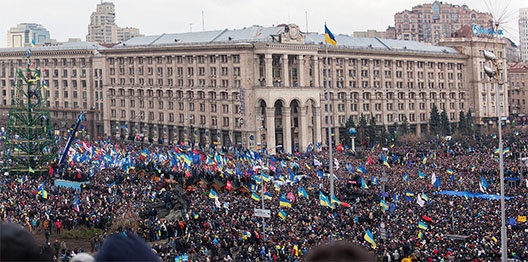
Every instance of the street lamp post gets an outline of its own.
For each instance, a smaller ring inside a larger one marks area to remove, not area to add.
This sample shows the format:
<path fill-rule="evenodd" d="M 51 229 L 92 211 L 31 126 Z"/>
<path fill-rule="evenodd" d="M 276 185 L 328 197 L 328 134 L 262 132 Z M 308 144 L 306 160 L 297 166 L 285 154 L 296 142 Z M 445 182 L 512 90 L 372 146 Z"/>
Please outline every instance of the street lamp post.
<path fill-rule="evenodd" d="M 484 51 L 484 56 L 486 60 L 492 62 L 494 69 L 484 64 L 484 70 L 486 74 L 492 79 L 496 80 L 497 84 L 496 92 L 497 118 L 499 142 L 499 151 L 500 171 L 501 211 L 501 244 L 502 254 L 501 261 L 506 262 L 507 258 L 507 231 L 505 219 L 505 203 L 504 180 L 503 150 L 502 131 L 501 106 L 499 94 L 500 96 L 499 90 L 502 89 L 503 81 L 501 78 L 501 67 L 499 67 L 498 59 L 494 53 L 488 51 Z M 499 23 L 495 23 L 495 32 L 498 32 Z M 495 44 L 495 50 L 497 47 L 497 41 Z"/>

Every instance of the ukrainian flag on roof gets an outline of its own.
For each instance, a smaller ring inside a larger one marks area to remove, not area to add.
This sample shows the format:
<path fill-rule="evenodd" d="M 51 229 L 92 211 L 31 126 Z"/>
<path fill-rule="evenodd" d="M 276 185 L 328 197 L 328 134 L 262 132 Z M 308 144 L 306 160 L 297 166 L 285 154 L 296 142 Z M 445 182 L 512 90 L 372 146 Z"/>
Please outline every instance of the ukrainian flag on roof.
<path fill-rule="evenodd" d="M 328 43 L 329 43 L 335 46 L 337 45 L 337 43 L 334 36 L 331 31 L 327 28 L 326 23 L 325 26 L 325 42 Z"/>

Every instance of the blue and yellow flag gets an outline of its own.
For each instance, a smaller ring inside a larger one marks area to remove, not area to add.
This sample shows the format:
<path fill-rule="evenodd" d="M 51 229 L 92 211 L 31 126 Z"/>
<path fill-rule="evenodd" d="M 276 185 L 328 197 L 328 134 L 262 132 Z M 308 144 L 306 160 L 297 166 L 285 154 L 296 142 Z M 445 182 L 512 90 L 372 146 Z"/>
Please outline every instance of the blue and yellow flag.
<path fill-rule="evenodd" d="M 361 187 L 367 189 L 368 189 L 368 187 L 363 178 L 361 178 Z"/>
<path fill-rule="evenodd" d="M 425 223 L 421 222 L 419 222 L 419 228 L 426 230 L 428 227 Z"/>
<path fill-rule="evenodd" d="M 452 174 L 455 172 L 453 170 L 448 168 L 446 171 L 448 174 Z"/>
<path fill-rule="evenodd" d="M 369 231 L 371 230 L 367 230 L 364 236 L 364 239 L 371 244 L 372 244 L 372 245 L 374 249 L 376 248 L 376 244 L 373 238 L 373 236 L 371 232 Z"/>
<path fill-rule="evenodd" d="M 337 45 L 337 43 L 334 36 L 331 32 L 327 27 L 325 23 L 325 42 L 328 43 L 329 43 L 335 46 Z"/>
<path fill-rule="evenodd" d="M 272 198 L 272 194 L 269 192 L 265 192 L 264 195 L 264 199 L 271 200 Z"/>
<path fill-rule="evenodd" d="M 214 198 L 213 199 L 218 197 L 217 193 L 212 189 L 211 188 L 209 195 L 210 198 Z"/>
<path fill-rule="evenodd" d="M 280 209 L 278 213 L 279 217 L 283 220 L 286 219 L 287 215 L 286 213 L 281 210 Z"/>
<path fill-rule="evenodd" d="M 280 206 L 290 207 L 291 209 L 291 204 L 290 200 L 286 199 L 287 198 L 280 197 Z"/>
<path fill-rule="evenodd" d="M 30 167 L 29 166 L 28 171 L 31 173 L 35 173 L 35 171 Z"/>
<path fill-rule="evenodd" d="M 253 192 L 252 195 L 252 197 L 251 198 L 257 201 L 260 201 L 260 196 L 259 196 Z"/>
<path fill-rule="evenodd" d="M 280 185 L 276 182 L 275 181 L 274 186 L 275 191 L 280 191 Z"/>
<path fill-rule="evenodd" d="M 505 150 L 504 148 L 503 155 L 505 155 L 510 152 L 511 152 L 510 149 L 510 147 L 507 147 Z"/>
<path fill-rule="evenodd" d="M 327 196 L 325 196 L 321 191 L 320 194 L 320 203 L 323 207 L 324 206 L 328 207 L 333 208 L 333 207 L 329 200 Z"/>
<path fill-rule="evenodd" d="M 380 201 L 380 207 L 381 205 L 384 209 L 384 211 L 388 210 L 389 209 L 389 205 L 383 200 Z"/>

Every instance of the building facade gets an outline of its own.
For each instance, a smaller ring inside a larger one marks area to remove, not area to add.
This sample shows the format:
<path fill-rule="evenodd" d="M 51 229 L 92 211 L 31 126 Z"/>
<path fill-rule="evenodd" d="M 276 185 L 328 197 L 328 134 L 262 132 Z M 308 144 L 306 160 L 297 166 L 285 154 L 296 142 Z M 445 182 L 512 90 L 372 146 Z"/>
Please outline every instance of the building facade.
<path fill-rule="evenodd" d="M 453 47 L 461 53 L 468 56 L 467 63 L 467 75 L 469 76 L 467 86 L 469 103 L 475 123 L 479 125 L 487 125 L 492 124 L 497 121 L 498 111 L 499 113 L 497 104 L 500 104 L 501 116 L 505 117 L 509 115 L 508 106 L 508 83 L 507 79 L 508 73 L 506 55 L 506 47 L 509 42 L 505 39 L 497 40 L 499 39 L 472 36 L 464 37 L 448 38 L 439 43 L 442 46 L 446 46 Z M 485 51 L 490 51 L 497 55 L 499 67 L 503 69 L 500 76 L 500 83 L 498 83 L 487 76 L 484 71 L 484 64 L 494 68 L 490 62 L 485 60 L 483 53 Z M 497 87 L 499 90 L 499 96 L 497 101 Z"/>
<path fill-rule="evenodd" d="M 510 99 L 509 104 L 510 111 L 511 115 L 515 118 L 521 117 L 521 121 L 524 117 L 524 122 L 526 122 L 526 117 L 528 114 L 528 106 L 526 103 L 528 100 L 528 65 L 522 62 L 518 62 L 508 67 L 508 76 L 509 86 L 508 95 Z"/>
<path fill-rule="evenodd" d="M 519 32 L 520 48 L 521 60 L 525 62 L 528 62 L 528 8 L 523 8 L 519 9 Z"/>
<path fill-rule="evenodd" d="M 39 46 L 32 48 L 31 57 L 34 66 L 42 69 L 42 79 L 46 81 L 48 87 L 43 90 L 43 94 L 47 97 L 47 101 L 54 130 L 61 131 L 64 135 L 75 122 L 81 111 L 86 112 L 86 119 L 85 128 L 91 136 L 104 136 L 103 113 L 103 102 L 102 75 L 93 66 L 99 55 L 97 50 L 104 48 L 96 44 L 83 42 L 77 43 L 67 43 L 60 46 Z M 27 64 L 26 53 L 27 48 L 12 48 L 10 49 L 0 49 L 0 62 L 1 66 L 0 77 L 0 91 L 2 95 L 0 99 L 0 126 L 5 127 L 7 123 L 7 117 L 11 104 L 11 100 L 15 93 L 15 74 L 18 69 L 25 69 Z"/>
<path fill-rule="evenodd" d="M 105 130 L 112 136 L 124 139 L 142 139 L 152 142 L 173 143 L 177 141 L 187 141 L 191 143 L 224 145 L 241 144 L 255 149 L 262 145 L 273 150 L 279 145 L 288 153 L 293 148 L 304 150 L 311 144 L 326 142 L 328 124 L 332 126 L 335 140 L 339 140 L 346 121 L 350 116 L 357 123 L 361 115 L 375 118 L 377 123 L 385 128 L 406 118 L 415 133 L 426 132 L 431 107 L 436 104 L 440 111 L 445 110 L 452 122 L 458 121 L 459 113 L 468 111 L 466 69 L 467 57 L 450 48 L 429 46 L 414 42 L 391 40 L 355 38 L 347 36 L 337 36 L 338 48 L 329 48 L 329 73 L 331 106 L 327 105 L 325 91 L 325 52 L 323 35 L 301 34 L 296 24 L 269 28 L 251 27 L 246 29 L 151 36 L 134 38 L 117 47 L 101 50 L 106 62 L 103 70 L 105 91 Z M 332 116 L 327 118 L 328 109 Z"/>
<path fill-rule="evenodd" d="M 88 34 L 86 37 L 86 41 L 99 43 L 100 44 L 105 44 L 123 42 L 140 35 L 139 29 L 135 28 L 128 28 L 130 27 L 122 28 L 118 27 L 115 22 L 115 7 L 113 3 L 109 2 L 103 2 L 97 5 L 96 11 L 91 14 L 90 19 L 90 23 L 88 27 Z"/>
<path fill-rule="evenodd" d="M 486 124 L 494 113 L 493 87 L 483 75 L 480 52 L 491 48 L 490 39 L 453 39 L 440 46 L 432 46 L 417 42 L 375 38 L 358 38 L 337 34 L 337 47 L 329 46 L 327 63 L 324 36 L 316 33 L 302 34 L 296 24 L 273 27 L 254 26 L 238 30 L 225 30 L 137 37 L 111 48 L 105 48 L 95 44 L 83 43 L 35 48 L 32 53 L 35 64 L 48 72 L 43 78 L 49 83 L 47 93 L 56 129 L 66 129 L 72 125 L 80 111 L 88 111 L 87 127 L 92 136 L 109 136 L 118 140 L 131 140 L 163 144 L 185 143 L 216 146 L 242 145 L 255 149 L 266 147 L 273 151 L 280 146 L 287 152 L 306 149 L 310 144 L 326 143 L 330 124 L 335 144 L 346 133 L 345 124 L 350 117 L 357 124 L 362 115 L 368 119 L 375 118 L 376 124 L 387 129 L 407 121 L 412 132 L 419 135 L 427 133 L 431 109 L 435 104 L 440 112 L 445 111 L 451 123 L 458 122 L 460 112 L 473 111 L 479 124 Z M 2 115 L 7 116 L 13 77 L 12 71 L 24 64 L 24 50 L 6 49 L 0 51 L 2 70 L 0 88 L 7 99 L 2 104 Z M 330 106 L 327 97 L 327 86 L 330 86 Z"/>
<path fill-rule="evenodd" d="M 30 47 L 33 40 L 36 45 L 41 45 L 50 39 L 50 35 L 49 31 L 40 24 L 32 23 L 22 23 L 14 27 L 10 28 L 7 34 L 7 48 L 13 48 Z"/>
<path fill-rule="evenodd" d="M 406 40 L 411 40 L 436 44 L 445 38 L 451 37 L 451 34 L 458 30 L 465 25 L 477 25 L 482 28 L 489 28 L 493 20 L 491 14 L 478 12 L 465 5 L 460 6 L 436 1 L 430 4 L 424 4 L 415 6 L 410 10 L 406 10 L 396 13 L 394 18 L 395 22 L 396 35 L 397 39 Z"/>

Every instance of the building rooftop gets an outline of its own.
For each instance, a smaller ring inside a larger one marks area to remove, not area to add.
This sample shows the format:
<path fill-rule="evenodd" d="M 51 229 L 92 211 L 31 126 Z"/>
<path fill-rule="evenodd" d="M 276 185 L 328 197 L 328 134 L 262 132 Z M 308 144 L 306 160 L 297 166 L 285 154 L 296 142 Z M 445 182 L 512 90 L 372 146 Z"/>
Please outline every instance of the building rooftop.
<path fill-rule="evenodd" d="M 227 30 L 229 29 L 221 30 L 197 32 L 179 33 L 144 36 L 135 37 L 113 48 L 151 46 L 174 45 L 194 44 L 203 43 L 245 43 L 268 42 L 278 41 L 278 35 L 285 32 L 285 24 L 280 26 L 270 27 L 253 26 L 241 29 Z M 394 40 L 390 39 L 370 38 L 355 37 L 348 35 L 335 35 L 338 47 L 339 48 L 366 49 L 375 50 L 407 51 L 434 53 L 440 53 L 459 54 L 455 49 L 447 47 L 435 46 L 414 41 Z M 324 44 L 324 35 L 317 33 L 303 33 L 305 37 L 305 44 L 320 45 Z"/>
<path fill-rule="evenodd" d="M 33 51 L 42 51 L 65 50 L 96 50 L 105 49 L 105 47 L 93 42 L 83 42 L 75 41 L 73 42 L 66 42 L 55 45 L 44 46 L 38 45 L 34 47 L 14 48 L 0 48 L 0 52 L 19 52 L 23 51 L 24 52 L 29 49 Z"/>
<path fill-rule="evenodd" d="M 522 62 L 518 62 L 514 64 L 509 67 L 508 70 L 516 70 L 514 69 L 521 70 L 528 70 L 528 65 Z"/>

